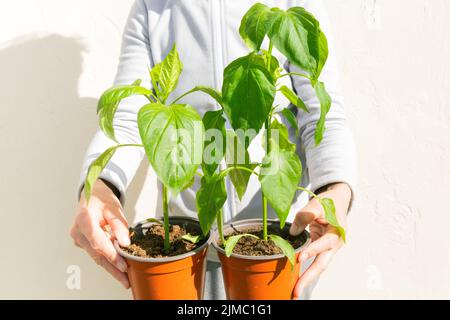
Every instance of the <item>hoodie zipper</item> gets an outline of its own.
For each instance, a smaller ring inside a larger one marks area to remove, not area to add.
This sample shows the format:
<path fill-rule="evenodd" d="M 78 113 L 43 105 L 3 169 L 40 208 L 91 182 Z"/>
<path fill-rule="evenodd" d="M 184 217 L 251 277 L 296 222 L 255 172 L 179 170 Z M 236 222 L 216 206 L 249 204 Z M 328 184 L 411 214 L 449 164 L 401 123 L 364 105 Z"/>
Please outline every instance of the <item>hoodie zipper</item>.
<path fill-rule="evenodd" d="M 223 29 L 223 13 L 222 6 L 224 5 L 223 0 L 210 0 L 212 36 L 212 43 L 214 77 L 216 89 L 222 86 L 220 79 L 222 70 L 224 70 L 224 64 Z M 234 190 L 228 177 L 226 179 L 226 186 L 229 196 L 223 208 L 225 221 L 229 221 L 233 218 L 235 209 L 234 206 Z M 227 165 L 223 162 L 220 166 L 222 170 L 226 169 Z"/>

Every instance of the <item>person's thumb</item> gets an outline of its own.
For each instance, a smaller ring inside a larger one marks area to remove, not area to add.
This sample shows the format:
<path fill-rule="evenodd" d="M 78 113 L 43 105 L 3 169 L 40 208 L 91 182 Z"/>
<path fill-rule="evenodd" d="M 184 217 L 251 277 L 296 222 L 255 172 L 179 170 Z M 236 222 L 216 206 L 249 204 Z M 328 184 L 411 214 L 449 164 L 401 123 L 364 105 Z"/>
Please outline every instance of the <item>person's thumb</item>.
<path fill-rule="evenodd" d="M 131 245 L 128 227 L 128 225 L 124 217 L 113 217 L 107 220 L 108 223 L 114 236 L 117 240 L 120 246 L 123 247 L 128 247 Z"/>
<path fill-rule="evenodd" d="M 320 213 L 320 211 L 316 204 L 314 198 L 299 212 L 297 213 L 295 218 L 290 228 L 290 233 L 292 236 L 296 236 L 303 232 L 309 224 L 317 218 Z"/>

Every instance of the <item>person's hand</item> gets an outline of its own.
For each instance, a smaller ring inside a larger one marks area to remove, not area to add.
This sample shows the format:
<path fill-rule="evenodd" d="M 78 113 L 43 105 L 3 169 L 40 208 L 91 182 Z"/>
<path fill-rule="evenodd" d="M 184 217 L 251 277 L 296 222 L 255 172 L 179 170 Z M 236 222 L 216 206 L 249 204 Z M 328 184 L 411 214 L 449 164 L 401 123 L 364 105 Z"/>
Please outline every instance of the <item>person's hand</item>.
<path fill-rule="evenodd" d="M 94 184 L 92 195 L 88 206 L 83 193 L 79 202 L 79 205 L 75 215 L 75 220 L 70 232 L 70 234 L 74 241 L 75 245 L 85 250 L 92 258 L 95 262 L 106 270 L 115 278 L 127 289 L 129 288 L 129 283 L 127 275 L 127 265 L 124 259 L 118 254 L 113 245 L 113 242 L 116 238 L 122 247 L 128 247 L 130 244 L 129 234 L 127 221 L 123 214 L 121 205 L 119 200 L 110 188 L 103 181 L 99 180 Z"/>
<path fill-rule="evenodd" d="M 313 263 L 304 273 L 297 282 L 293 292 L 293 299 L 298 299 L 301 295 L 304 289 L 314 282 L 325 270 L 338 250 L 342 247 L 343 241 L 338 232 L 335 228 L 327 223 L 324 211 L 321 205 L 317 199 L 313 199 L 297 214 L 289 232 L 294 236 L 300 234 L 309 224 L 312 243 L 300 254 L 300 260 L 302 263 L 311 258 L 316 257 Z M 334 201 L 336 210 L 336 215 L 341 226 L 345 228 L 347 220 L 347 215 L 351 199 L 351 189 L 347 184 L 341 183 L 328 186 L 327 190 L 318 195 L 322 198 L 329 198 Z"/>

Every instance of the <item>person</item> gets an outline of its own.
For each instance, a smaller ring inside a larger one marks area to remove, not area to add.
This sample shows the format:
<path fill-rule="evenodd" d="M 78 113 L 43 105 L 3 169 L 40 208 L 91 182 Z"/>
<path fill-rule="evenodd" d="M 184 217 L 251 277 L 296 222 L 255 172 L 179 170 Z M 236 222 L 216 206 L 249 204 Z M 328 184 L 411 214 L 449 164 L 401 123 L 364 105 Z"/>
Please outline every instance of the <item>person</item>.
<path fill-rule="evenodd" d="M 256 1 L 248 0 L 201 0 L 195 1 L 135 0 L 124 32 L 122 48 L 115 85 L 132 83 L 137 79 L 143 79 L 142 86 L 151 87 L 147 66 L 151 67 L 162 61 L 175 42 L 185 67 L 173 96 L 179 96 L 196 85 L 204 85 L 220 89 L 224 67 L 233 60 L 249 52 L 238 33 L 241 18 Z M 310 113 L 297 111 L 300 133 L 296 139 L 299 154 L 305 168 L 302 183 L 321 195 L 334 200 L 339 221 L 345 227 L 356 181 L 356 160 L 354 142 L 346 121 L 340 92 L 336 58 L 331 33 L 331 28 L 324 5 L 320 0 L 278 1 L 262 1 L 270 7 L 276 6 L 285 9 L 294 6 L 302 6 L 316 16 L 329 40 L 330 55 L 321 76 L 332 98 L 332 106 L 326 122 L 327 129 L 322 143 L 316 147 L 314 141 L 314 132 L 320 112 L 320 103 L 308 80 L 297 77 L 284 77 L 286 85 L 294 89 L 310 109 Z M 117 239 L 120 245 L 125 247 L 130 244 L 127 221 L 123 213 L 123 205 L 126 190 L 133 178 L 144 156 L 143 150 L 137 149 L 118 150 L 94 186 L 91 200 L 88 206 L 81 191 L 87 170 L 92 161 L 114 143 L 99 131 L 93 139 L 87 151 L 80 181 L 79 203 L 71 233 L 76 245 L 82 248 L 102 267 L 128 288 L 127 265 L 114 249 L 112 240 Z M 298 194 L 298 201 L 293 205 L 290 216 L 292 234 L 298 234 L 308 226 L 313 241 L 300 257 L 311 266 L 304 271 L 293 292 L 293 298 L 308 298 L 313 284 L 328 265 L 343 243 L 334 227 L 327 224 L 322 208 L 316 200 L 307 198 L 307 194 Z M 228 200 L 224 207 L 224 222 L 239 219 L 261 217 L 261 197 L 258 182 L 252 178 L 247 193 L 242 201 L 238 200 L 231 183 L 227 181 Z M 132 97 L 121 102 L 114 119 L 116 138 L 123 143 L 141 143 L 136 120 L 137 110 L 147 103 L 143 97 Z M 170 207 L 172 214 L 196 217 L 195 194 L 198 187 L 197 183 L 171 200 Z M 213 257 L 208 264 L 206 298 L 213 299 L 224 299 L 219 263 Z M 213 100 L 203 94 L 193 94 L 181 101 L 194 106 L 201 115 L 218 107 Z M 302 72 L 292 65 L 280 53 L 274 52 L 287 72 Z M 251 157 L 257 159 L 262 151 L 250 146 Z M 289 107 L 289 102 L 277 96 L 275 104 Z"/>

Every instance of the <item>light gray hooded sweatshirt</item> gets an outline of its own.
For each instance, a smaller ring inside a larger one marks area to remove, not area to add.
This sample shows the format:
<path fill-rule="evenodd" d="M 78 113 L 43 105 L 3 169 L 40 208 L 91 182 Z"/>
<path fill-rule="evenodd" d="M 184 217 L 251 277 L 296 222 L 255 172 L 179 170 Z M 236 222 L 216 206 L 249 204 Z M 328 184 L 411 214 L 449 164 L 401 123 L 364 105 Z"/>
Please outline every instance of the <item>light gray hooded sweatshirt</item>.
<path fill-rule="evenodd" d="M 332 107 L 326 121 L 326 131 L 323 142 L 315 147 L 314 135 L 316 124 L 320 114 L 320 103 L 309 81 L 301 77 L 282 78 L 287 86 L 293 88 L 310 109 L 310 114 L 293 108 L 283 96 L 277 95 L 275 105 L 293 109 L 297 114 L 300 133 L 298 138 L 291 129 L 291 141 L 296 141 L 298 153 L 303 164 L 304 171 L 302 184 L 314 191 L 330 183 L 345 182 L 354 190 L 356 182 L 356 155 L 353 139 L 347 124 L 339 86 L 338 71 L 331 29 L 323 2 L 319 0 L 294 1 L 212 0 L 135 0 L 124 32 L 122 50 L 115 85 L 132 83 L 137 79 L 143 79 L 142 85 L 151 89 L 151 83 L 147 69 L 162 61 L 176 42 L 184 69 L 177 88 L 171 97 L 177 97 L 199 84 L 219 89 L 222 85 L 223 70 L 230 62 L 249 52 L 238 33 L 241 18 L 254 3 L 260 2 L 285 9 L 294 6 L 302 6 L 315 15 L 329 41 L 330 54 L 320 79 L 325 83 L 332 100 Z M 121 193 L 123 202 L 126 190 L 133 178 L 145 154 L 141 148 L 124 148 L 118 150 L 100 177 L 114 184 Z M 230 180 L 227 181 L 228 199 L 224 207 L 224 220 L 261 217 L 262 212 L 261 195 L 257 178 L 252 176 L 246 196 L 240 202 Z M 114 128 L 119 143 L 141 143 L 136 120 L 138 110 L 149 101 L 144 97 L 137 96 L 122 101 L 114 118 Z M 170 200 L 170 215 L 184 215 L 196 217 L 196 192 L 199 187 L 199 180 L 192 187 Z M 80 189 L 83 185 L 87 170 L 94 159 L 115 143 L 99 131 L 94 137 L 87 151 L 81 174 Z M 202 93 L 197 93 L 186 97 L 180 102 L 192 105 L 202 117 L 205 112 L 219 108 L 215 101 Z M 255 138 L 250 148 L 252 161 L 261 161 L 262 155 L 261 139 Z M 288 220 L 292 220 L 293 216 L 308 200 L 308 195 L 299 193 Z M 302 72 L 275 50 L 274 54 L 288 72 Z M 275 217 L 273 210 L 268 215 Z"/>

